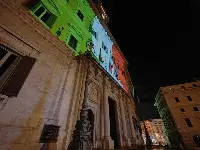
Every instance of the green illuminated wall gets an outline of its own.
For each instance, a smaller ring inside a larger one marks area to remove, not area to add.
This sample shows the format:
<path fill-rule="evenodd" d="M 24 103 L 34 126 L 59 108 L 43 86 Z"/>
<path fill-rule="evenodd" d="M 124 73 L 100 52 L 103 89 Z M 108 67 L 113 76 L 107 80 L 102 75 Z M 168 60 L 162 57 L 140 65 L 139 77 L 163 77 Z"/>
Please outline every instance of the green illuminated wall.
<path fill-rule="evenodd" d="M 129 92 L 129 87 L 126 78 L 125 70 L 126 64 L 124 58 L 120 52 L 116 44 L 112 41 L 110 36 L 107 32 L 98 16 L 94 13 L 87 0 L 58 0 L 41 0 L 31 0 L 29 8 L 32 14 L 47 28 L 56 36 L 61 40 L 65 42 L 74 52 L 76 56 L 80 54 L 85 52 L 88 48 L 88 41 L 92 41 L 93 47 L 91 50 L 91 53 L 96 60 L 113 79 L 127 92 Z"/>
<path fill-rule="evenodd" d="M 30 8 L 32 14 L 38 18 L 43 25 L 47 28 L 51 30 L 51 31 L 54 35 L 59 37 L 59 39 L 63 41 L 70 47 L 69 42 L 71 34 L 72 35 L 78 40 L 76 49 L 72 49 L 75 53 L 76 56 L 79 52 L 84 52 L 86 49 L 86 42 L 90 39 L 91 39 L 92 35 L 90 31 L 90 26 L 92 26 L 95 15 L 93 11 L 86 0 L 58 0 L 46 0 L 40 0 L 38 1 L 33 3 L 31 7 Z M 46 11 L 47 12 L 51 14 L 51 16 L 45 24 L 42 20 L 42 16 L 44 16 Z M 44 6 L 45 10 L 42 14 L 37 16 L 37 10 Z M 78 15 L 77 14 L 79 10 L 83 15 L 83 20 L 80 19 Z"/>

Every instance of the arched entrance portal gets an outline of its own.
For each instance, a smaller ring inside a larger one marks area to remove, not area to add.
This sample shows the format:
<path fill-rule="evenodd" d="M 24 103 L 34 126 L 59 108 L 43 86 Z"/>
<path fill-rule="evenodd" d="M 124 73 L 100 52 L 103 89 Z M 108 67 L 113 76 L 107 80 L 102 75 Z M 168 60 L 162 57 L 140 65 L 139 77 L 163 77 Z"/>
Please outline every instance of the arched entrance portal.
<path fill-rule="evenodd" d="M 117 117 L 117 111 L 116 102 L 112 99 L 109 97 L 108 99 L 109 105 L 109 109 L 110 125 L 110 135 L 112 139 L 113 141 L 114 139 L 114 146 L 115 148 L 119 148 L 118 134 L 117 125 L 117 119 L 116 121 Z"/>
<path fill-rule="evenodd" d="M 88 111 L 88 120 L 90 121 L 91 127 L 91 132 L 92 130 L 91 135 L 92 144 L 94 141 L 94 133 L 93 135 L 94 131 L 94 115 L 92 110 L 90 108 Z"/>

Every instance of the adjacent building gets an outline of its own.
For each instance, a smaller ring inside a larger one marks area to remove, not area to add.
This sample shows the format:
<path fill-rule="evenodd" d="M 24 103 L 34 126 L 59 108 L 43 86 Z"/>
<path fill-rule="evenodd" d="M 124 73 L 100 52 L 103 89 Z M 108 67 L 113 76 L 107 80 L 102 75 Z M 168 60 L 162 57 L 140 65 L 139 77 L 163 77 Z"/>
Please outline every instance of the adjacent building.
<path fill-rule="evenodd" d="M 146 144 L 146 140 L 145 129 L 146 126 L 146 129 L 151 139 L 152 143 L 152 145 L 157 145 L 164 146 L 168 145 L 168 140 L 166 135 L 165 134 L 164 129 L 164 125 L 162 120 L 160 119 L 151 119 L 149 120 L 145 120 L 140 122 L 142 130 L 142 135 L 144 143 L 145 144 Z M 144 125 L 145 123 L 145 127 Z"/>
<path fill-rule="evenodd" d="M 76 122 L 80 117 L 81 103 L 82 105 L 86 89 L 88 94 L 87 99 L 90 108 L 89 117 L 92 127 L 92 138 L 93 148 L 112 149 L 122 147 L 136 147 L 142 144 L 142 140 L 139 135 L 138 120 L 135 111 L 135 106 L 133 98 L 133 88 L 127 68 L 128 63 L 109 30 L 107 26 L 109 19 L 100 1 L 96 0 L 28 0 L 1 0 L 0 5 L 0 110 L 0 149 L 25 150 L 31 149 L 40 150 L 48 149 L 61 150 L 67 149 L 72 137 Z M 93 57 L 88 61 L 84 55 L 88 50 Z M 85 84 L 86 76 L 89 82 L 87 90 Z"/>
<path fill-rule="evenodd" d="M 200 127 L 199 129 L 200 121 L 200 81 L 196 81 L 198 82 L 194 82 L 182 84 L 163 87 L 161 87 L 156 97 L 156 100 L 155 105 L 157 108 L 159 112 L 160 116 L 164 123 L 165 128 L 165 132 L 168 137 L 169 141 L 172 146 L 177 146 L 181 145 L 187 147 L 195 147 L 200 146 Z"/>

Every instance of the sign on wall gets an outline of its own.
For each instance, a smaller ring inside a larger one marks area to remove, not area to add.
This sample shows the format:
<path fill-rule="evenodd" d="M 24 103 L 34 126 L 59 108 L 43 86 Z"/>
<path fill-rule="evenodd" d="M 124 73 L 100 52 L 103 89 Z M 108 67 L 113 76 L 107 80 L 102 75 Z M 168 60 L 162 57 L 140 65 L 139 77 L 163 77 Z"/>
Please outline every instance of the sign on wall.
<path fill-rule="evenodd" d="M 59 133 L 59 130 L 60 126 L 52 125 L 46 125 L 48 124 L 44 125 L 40 139 L 40 143 L 53 143 L 57 142 L 57 138 Z"/>

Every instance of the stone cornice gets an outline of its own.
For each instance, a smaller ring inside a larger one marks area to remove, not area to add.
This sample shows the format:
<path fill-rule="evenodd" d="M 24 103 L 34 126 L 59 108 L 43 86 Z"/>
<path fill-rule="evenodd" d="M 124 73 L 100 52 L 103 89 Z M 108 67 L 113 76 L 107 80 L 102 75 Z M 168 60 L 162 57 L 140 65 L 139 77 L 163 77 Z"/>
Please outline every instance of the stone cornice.
<path fill-rule="evenodd" d="M 161 91 L 161 93 L 165 95 L 165 94 L 172 93 L 182 93 L 190 91 L 195 92 L 200 92 L 200 88 L 198 87 L 189 87 L 191 88 L 187 88 L 183 89 L 181 88 L 174 90 L 175 89 L 170 90 L 170 89 L 166 91 L 165 89 L 165 91 Z"/>
<path fill-rule="evenodd" d="M 37 58 L 41 52 L 30 45 L 29 45 L 17 37 L 15 36 L 6 29 L 6 27 L 4 27 L 0 22 L 0 40 L 1 44 L 2 44 L 11 49 L 12 50 L 13 50 L 22 55 L 26 55 L 34 58 Z"/>

